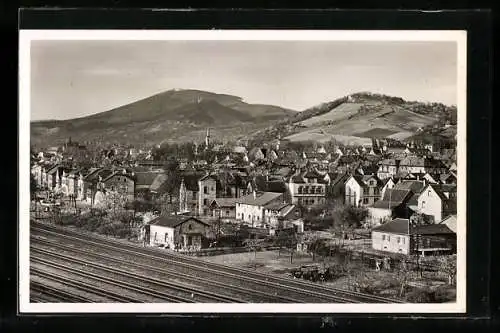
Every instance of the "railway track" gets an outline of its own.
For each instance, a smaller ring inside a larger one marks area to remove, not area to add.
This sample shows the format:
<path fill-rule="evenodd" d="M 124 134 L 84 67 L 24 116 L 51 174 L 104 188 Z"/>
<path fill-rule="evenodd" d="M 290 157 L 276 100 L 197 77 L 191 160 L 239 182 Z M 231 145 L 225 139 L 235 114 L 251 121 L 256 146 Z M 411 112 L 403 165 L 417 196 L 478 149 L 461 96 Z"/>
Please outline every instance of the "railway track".
<path fill-rule="evenodd" d="M 118 258 L 107 256 L 105 259 L 110 265 L 104 268 L 109 269 L 111 265 L 115 266 L 126 267 L 133 269 L 140 269 L 146 274 L 156 273 L 163 278 L 175 280 L 181 280 L 193 285 L 198 285 L 206 290 L 217 290 L 219 295 L 224 291 L 228 296 L 233 298 L 222 299 L 236 303 L 249 302 L 258 302 L 271 303 L 275 302 L 292 303 L 304 303 L 299 299 L 295 299 L 288 297 L 274 295 L 253 289 L 241 287 L 237 285 L 220 282 L 216 280 L 211 280 L 201 279 L 192 275 L 186 274 L 174 269 L 149 265 L 142 263 L 133 262 Z M 96 267 L 95 261 L 102 260 L 102 255 L 82 250 L 71 248 L 42 239 L 33 238 L 32 241 L 31 253 L 44 253 L 54 257 L 67 260 L 71 262 L 75 262 L 74 257 L 67 256 L 60 253 L 67 251 L 76 254 L 80 258 L 92 258 L 83 264 Z M 48 251 L 40 248 L 39 244 L 61 250 L 57 252 Z M 183 283 L 176 283 L 174 287 L 183 285 Z M 234 295 L 239 295 L 241 299 L 234 297 Z M 199 292 L 199 290 L 195 290 L 192 292 Z M 161 282 L 166 283 L 163 279 Z"/>
<path fill-rule="evenodd" d="M 30 299 L 36 302 L 50 303 L 65 302 L 76 303 L 80 303 L 93 302 L 88 298 L 49 286 L 34 281 L 30 281 Z"/>
<path fill-rule="evenodd" d="M 207 262 L 200 259 L 163 251 L 131 245 L 125 243 L 75 231 L 70 231 L 32 221 L 31 230 L 32 235 L 55 237 L 76 241 L 112 251 L 118 252 L 122 255 L 126 253 L 131 254 L 144 260 L 150 260 L 161 261 L 172 266 L 176 266 L 200 274 L 230 277 L 249 284 L 258 285 L 266 287 L 265 291 L 274 291 L 275 295 L 285 296 L 311 303 L 322 303 L 326 302 L 337 303 L 401 303 L 401 301 L 334 288 L 305 281 L 271 275 L 234 267 Z"/>
<path fill-rule="evenodd" d="M 151 277 L 146 277 L 118 268 L 96 263 L 95 262 L 61 254 L 60 252 L 54 252 L 32 247 L 31 250 L 33 261 L 66 272 L 93 279 L 96 281 L 133 291 L 144 295 L 148 295 L 162 301 L 191 303 L 202 302 L 211 303 L 215 302 L 236 303 L 243 303 L 245 302 L 234 297 L 221 296 L 215 293 L 202 290 L 198 288 L 156 279 Z M 90 272 L 89 269 L 95 270 L 97 273 Z M 82 268 L 74 268 L 75 264 Z M 111 275 L 107 277 L 102 274 Z M 63 261 L 63 264 L 56 261 Z M 41 260 L 40 256 L 45 257 Z"/>

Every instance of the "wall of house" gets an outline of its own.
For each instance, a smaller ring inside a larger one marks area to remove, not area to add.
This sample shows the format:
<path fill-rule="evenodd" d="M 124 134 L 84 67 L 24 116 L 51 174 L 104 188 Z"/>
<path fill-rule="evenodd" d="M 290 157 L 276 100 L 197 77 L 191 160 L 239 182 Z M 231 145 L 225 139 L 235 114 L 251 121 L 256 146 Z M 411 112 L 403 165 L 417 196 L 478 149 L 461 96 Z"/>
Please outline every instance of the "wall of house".
<path fill-rule="evenodd" d="M 212 201 L 216 199 L 216 182 L 213 178 L 209 178 L 198 182 L 199 187 L 198 202 L 198 215 L 208 215 L 210 212 L 210 205 Z"/>
<path fill-rule="evenodd" d="M 259 206 L 239 203 L 236 203 L 236 218 L 245 222 L 252 223 L 252 225 L 256 224 L 260 224 L 263 220 L 264 216 L 264 210 L 263 206 Z"/>
<path fill-rule="evenodd" d="M 174 235 L 175 235 L 174 228 L 156 225 L 150 225 L 150 245 L 156 245 L 163 244 L 171 249 L 175 248 Z"/>
<path fill-rule="evenodd" d="M 395 176 L 397 174 L 398 170 L 397 166 L 393 165 L 380 165 L 378 170 L 377 173 L 377 177 L 380 179 L 384 179 Z"/>
<path fill-rule="evenodd" d="M 363 193 L 361 197 L 361 205 L 365 206 L 370 205 L 371 205 L 380 199 L 380 189 L 377 184 L 378 183 L 374 180 L 370 180 L 369 182 L 374 182 L 367 187 L 363 189 Z"/>
<path fill-rule="evenodd" d="M 214 237 L 213 233 L 211 232 L 210 227 L 202 223 L 196 221 L 196 220 L 191 219 L 175 227 L 175 242 L 180 245 L 180 249 L 198 249 L 202 248 L 203 244 L 203 238 L 208 238 L 213 239 Z M 191 244 L 189 244 L 189 239 L 191 240 Z"/>
<path fill-rule="evenodd" d="M 392 216 L 392 210 L 390 209 L 378 208 L 372 207 L 368 207 L 368 220 L 371 224 L 373 226 L 379 225 L 386 219 L 390 219 Z"/>
<path fill-rule="evenodd" d="M 418 211 L 423 214 L 428 215 L 433 217 L 435 223 L 442 221 L 442 203 L 441 199 L 435 191 L 432 188 L 428 187 L 418 196 Z"/>
<path fill-rule="evenodd" d="M 382 200 L 384 196 L 386 190 L 388 189 L 392 189 L 395 185 L 390 179 L 382 188 L 380 192 L 380 200 Z"/>
<path fill-rule="evenodd" d="M 372 249 L 383 251 L 395 253 L 408 254 L 410 253 L 410 238 L 408 235 L 404 235 L 372 231 Z"/>
<path fill-rule="evenodd" d="M 127 199 L 131 201 L 134 200 L 135 194 L 135 182 L 130 178 L 123 175 L 116 175 L 106 181 L 105 185 L 106 189 L 113 191 L 117 191 L 122 192 L 126 195 Z"/>
<path fill-rule="evenodd" d="M 224 207 L 212 209 L 211 214 L 212 217 L 217 218 L 221 217 L 223 219 L 235 219 L 236 217 L 236 206 L 232 207 Z"/>
<path fill-rule="evenodd" d="M 291 197 L 291 203 L 306 206 L 310 206 L 322 204 L 326 203 L 326 184 L 322 183 L 312 182 L 310 183 L 289 183 L 288 186 Z"/>
<path fill-rule="evenodd" d="M 356 206 L 358 206 L 363 194 L 363 189 L 357 182 L 354 178 L 351 178 L 346 182 L 345 187 L 345 203 L 349 205 Z"/>

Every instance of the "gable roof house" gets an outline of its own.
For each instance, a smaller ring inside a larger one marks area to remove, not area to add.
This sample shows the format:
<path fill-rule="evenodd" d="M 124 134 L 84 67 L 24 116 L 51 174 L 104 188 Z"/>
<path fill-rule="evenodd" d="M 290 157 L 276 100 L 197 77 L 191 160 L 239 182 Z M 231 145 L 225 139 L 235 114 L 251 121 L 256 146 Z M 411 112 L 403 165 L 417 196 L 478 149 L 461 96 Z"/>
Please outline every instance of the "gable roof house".
<path fill-rule="evenodd" d="M 315 169 L 305 170 L 306 171 L 297 170 L 295 174 L 290 177 L 288 183 L 288 187 L 291 198 L 291 203 L 301 206 L 311 206 L 324 204 L 326 201 L 326 186 L 328 182 L 325 178 L 326 173 L 322 174 Z"/>
<path fill-rule="evenodd" d="M 436 224 L 415 226 L 410 223 L 409 219 L 396 218 L 391 221 L 376 227 L 372 229 L 372 248 L 379 251 L 406 254 L 406 255 L 419 254 L 424 255 L 430 253 L 452 253 L 456 252 L 456 233 L 445 225 L 441 224 Z"/>
<path fill-rule="evenodd" d="M 391 189 L 386 189 L 383 198 L 370 206 L 368 206 L 368 216 L 367 220 L 372 226 L 380 224 L 395 217 L 404 218 L 409 218 L 411 214 L 407 206 L 407 203 L 413 195 L 412 191 L 408 189 L 399 189 L 393 188 Z"/>
<path fill-rule="evenodd" d="M 456 186 L 444 184 L 439 185 L 433 184 L 428 184 L 421 192 L 418 197 L 416 210 L 417 212 L 425 215 L 430 218 L 436 223 L 441 221 L 446 217 L 450 215 L 456 214 L 457 207 Z"/>
<path fill-rule="evenodd" d="M 236 219 L 236 203 L 238 200 L 238 198 L 215 198 L 210 205 L 210 208 L 212 213 L 212 217 L 216 218 L 220 218 L 223 220 L 227 219 L 232 220 Z"/>
<path fill-rule="evenodd" d="M 151 220 L 147 226 L 146 237 L 149 241 L 149 245 L 160 246 L 165 248 L 176 249 L 180 251 L 189 251 L 198 250 L 208 246 L 208 240 L 215 238 L 210 225 L 202 220 L 192 216 L 176 215 L 164 215 Z"/>
<path fill-rule="evenodd" d="M 377 175 L 380 179 L 384 179 L 396 176 L 398 173 L 399 166 L 400 162 L 400 160 L 392 158 L 390 159 L 386 159 L 379 161 L 378 166 Z"/>
<path fill-rule="evenodd" d="M 296 205 L 280 202 L 274 202 L 264 206 L 264 222 L 267 227 L 275 229 L 281 229 L 285 226 L 285 221 L 295 220 L 301 217 L 300 211 Z"/>
<path fill-rule="evenodd" d="M 236 202 L 236 218 L 241 221 L 252 224 L 253 227 L 263 225 L 264 221 L 264 210 L 267 205 L 274 203 L 285 203 L 284 197 L 282 193 L 266 192 L 260 192 L 252 191 L 254 192 L 242 198 L 238 198 Z"/>
<path fill-rule="evenodd" d="M 345 203 L 357 207 L 362 206 L 366 206 L 371 205 L 380 199 L 380 191 L 383 185 L 379 178 L 374 175 L 367 175 L 363 176 L 359 175 L 351 175 L 348 179 L 345 184 Z"/>

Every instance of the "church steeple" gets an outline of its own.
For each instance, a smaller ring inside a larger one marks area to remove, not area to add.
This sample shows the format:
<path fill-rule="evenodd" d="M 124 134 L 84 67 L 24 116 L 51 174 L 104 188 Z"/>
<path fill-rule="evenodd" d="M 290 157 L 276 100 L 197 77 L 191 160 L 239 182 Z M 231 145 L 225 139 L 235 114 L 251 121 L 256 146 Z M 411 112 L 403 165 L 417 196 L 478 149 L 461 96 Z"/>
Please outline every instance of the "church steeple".
<path fill-rule="evenodd" d="M 210 144 L 210 128 L 207 128 L 206 136 L 205 141 L 205 147 L 207 150 Z"/>

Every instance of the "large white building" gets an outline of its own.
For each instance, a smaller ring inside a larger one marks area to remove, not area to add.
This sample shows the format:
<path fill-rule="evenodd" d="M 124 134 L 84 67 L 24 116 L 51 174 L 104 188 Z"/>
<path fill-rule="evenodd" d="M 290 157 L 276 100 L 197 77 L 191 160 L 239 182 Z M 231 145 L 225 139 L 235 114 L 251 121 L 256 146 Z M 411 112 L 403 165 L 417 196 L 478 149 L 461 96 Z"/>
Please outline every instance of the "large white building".
<path fill-rule="evenodd" d="M 248 223 L 253 225 L 251 226 L 263 226 L 265 223 L 265 214 L 266 206 L 270 204 L 281 203 L 285 203 L 284 195 L 283 193 L 267 192 L 260 192 L 252 191 L 254 192 L 236 201 L 236 219 Z"/>
<path fill-rule="evenodd" d="M 325 178 L 325 174 L 321 174 L 315 170 L 311 170 L 309 171 L 300 172 L 290 177 L 288 184 L 289 192 L 290 190 L 292 204 L 303 206 L 311 206 L 325 204 L 326 200 L 326 187 L 328 182 Z"/>

